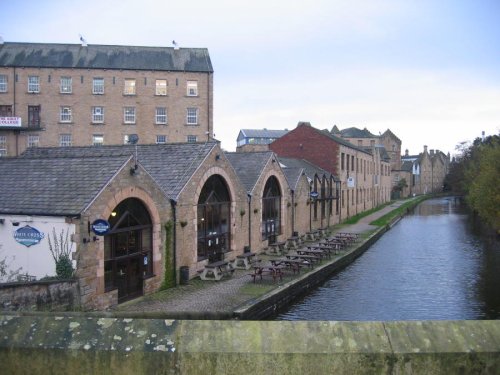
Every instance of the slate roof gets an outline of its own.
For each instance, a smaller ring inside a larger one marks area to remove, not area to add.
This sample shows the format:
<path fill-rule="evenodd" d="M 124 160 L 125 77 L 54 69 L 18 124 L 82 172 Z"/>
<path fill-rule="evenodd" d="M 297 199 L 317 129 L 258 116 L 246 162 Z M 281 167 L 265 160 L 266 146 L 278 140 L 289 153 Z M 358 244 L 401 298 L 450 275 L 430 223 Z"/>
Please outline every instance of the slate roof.
<path fill-rule="evenodd" d="M 287 129 L 283 130 L 261 129 L 241 129 L 240 131 L 240 135 L 241 135 L 245 138 L 279 138 L 289 132 L 288 131 Z M 239 135 L 237 139 L 241 139 Z"/>
<path fill-rule="evenodd" d="M 375 135 L 370 132 L 366 128 L 362 130 L 358 128 L 354 127 L 344 129 L 340 131 L 341 136 L 347 138 L 377 138 L 379 137 Z"/>
<path fill-rule="evenodd" d="M 105 45 L 93 45 L 83 46 L 79 44 L 52 44 L 30 43 L 16 43 L 6 42 L 0 45 L 0 66 L 7 67 L 29 67 L 62 68 L 101 69 L 148 70 L 173 71 L 204 72 L 212 73 L 213 69 L 207 48 L 193 48 L 153 47 Z"/>
<path fill-rule="evenodd" d="M 216 141 L 202 143 L 175 143 L 158 145 L 154 144 L 146 145 L 137 145 L 137 150 L 138 162 L 153 178 L 168 197 L 176 200 L 184 187 L 211 150 L 218 145 Z M 35 148 L 28 149 L 23 155 L 23 157 L 49 158 L 85 158 L 89 157 L 106 158 L 114 156 L 128 156 L 135 155 L 135 146 L 131 145 L 125 145 L 107 146 L 103 145 L 98 147 L 93 146 L 81 147 Z"/>
<path fill-rule="evenodd" d="M 288 168 L 292 168 L 296 169 L 298 168 L 303 169 L 307 177 L 312 180 L 315 175 L 322 176 L 322 175 L 333 176 L 336 181 L 338 179 L 329 172 L 303 159 L 290 158 L 284 157 L 278 157 L 279 161 L 282 165 L 285 172 Z"/>
<path fill-rule="evenodd" d="M 76 216 L 86 208 L 100 191 L 125 164 L 130 159 L 130 155 L 113 156 L 105 158 L 93 157 L 81 159 L 77 158 L 55 158 L 51 159 L 39 158 L 0 158 L 0 212 L 4 214 Z"/>
<path fill-rule="evenodd" d="M 413 169 L 413 162 L 411 161 L 404 161 L 402 164 L 401 170 L 411 172 Z"/>
<path fill-rule="evenodd" d="M 250 152 L 246 153 L 230 152 L 226 152 L 225 154 L 232 166 L 241 182 L 246 189 L 247 193 L 251 194 L 265 167 L 274 156 L 273 152 Z"/>
<path fill-rule="evenodd" d="M 283 168 L 283 171 L 289 185 L 292 190 L 296 190 L 299 181 L 301 176 L 305 173 L 303 168 L 285 167 L 287 168 Z"/>

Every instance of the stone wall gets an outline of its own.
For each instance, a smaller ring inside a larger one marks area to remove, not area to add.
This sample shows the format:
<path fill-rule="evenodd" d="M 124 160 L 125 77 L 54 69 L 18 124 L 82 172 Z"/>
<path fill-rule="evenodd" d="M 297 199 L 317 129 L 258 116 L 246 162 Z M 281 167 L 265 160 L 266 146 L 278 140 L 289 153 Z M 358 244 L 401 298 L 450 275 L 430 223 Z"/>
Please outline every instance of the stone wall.
<path fill-rule="evenodd" d="M 500 367 L 500 321 L 420 321 L 398 322 L 319 322 L 313 321 L 291 322 L 253 321 L 199 321 L 83 316 L 27 316 L 5 315 L 0 317 L 0 360 L 6 373 L 67 374 L 85 374 L 108 373 L 115 374 L 266 374 L 427 374 L 497 374 Z"/>
<path fill-rule="evenodd" d="M 38 310 L 59 311 L 74 310 L 79 308 L 78 282 L 75 280 L 59 280 L 55 281 L 38 281 L 26 283 L 10 283 L 0 284 L 0 309 L 9 311 L 26 310 Z"/>

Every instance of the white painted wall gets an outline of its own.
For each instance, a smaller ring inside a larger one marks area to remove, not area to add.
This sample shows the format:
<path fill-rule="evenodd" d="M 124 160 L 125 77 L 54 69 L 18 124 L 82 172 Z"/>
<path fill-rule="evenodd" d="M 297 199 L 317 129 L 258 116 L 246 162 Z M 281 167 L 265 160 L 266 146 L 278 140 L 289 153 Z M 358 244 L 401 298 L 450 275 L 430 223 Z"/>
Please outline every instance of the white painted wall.
<path fill-rule="evenodd" d="M 58 235 L 64 230 L 64 238 L 69 229 L 70 242 L 75 232 L 75 225 L 66 223 L 64 217 L 30 216 L 8 215 L 0 215 L 0 219 L 3 219 L 3 223 L 0 223 L 0 260 L 5 259 L 10 270 L 16 270 L 22 266 L 21 273 L 35 276 L 39 279 L 45 276 L 56 276 L 54 260 L 49 249 L 48 236 L 50 236 L 53 243 L 53 228 Z M 27 225 L 32 227 L 43 233 L 44 237 L 39 243 L 28 247 L 16 241 L 14 237 L 14 231 Z M 72 252 L 76 251 L 76 243 L 72 243 Z M 20 223 L 14 227 L 13 223 Z"/>

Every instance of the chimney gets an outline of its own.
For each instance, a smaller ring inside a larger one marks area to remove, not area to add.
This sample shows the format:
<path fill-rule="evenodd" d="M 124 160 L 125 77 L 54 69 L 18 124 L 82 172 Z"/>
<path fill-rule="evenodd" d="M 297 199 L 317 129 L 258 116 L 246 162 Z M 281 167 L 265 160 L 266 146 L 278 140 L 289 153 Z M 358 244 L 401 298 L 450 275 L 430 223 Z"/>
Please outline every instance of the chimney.
<path fill-rule="evenodd" d="M 427 152 L 428 146 L 426 145 L 424 145 L 424 153 L 427 153 L 428 151 Z"/>
<path fill-rule="evenodd" d="M 409 151 L 407 148 L 405 151 L 405 156 L 409 156 Z"/>
<path fill-rule="evenodd" d="M 434 149 L 431 149 L 430 151 L 430 155 L 433 156 L 434 154 Z"/>

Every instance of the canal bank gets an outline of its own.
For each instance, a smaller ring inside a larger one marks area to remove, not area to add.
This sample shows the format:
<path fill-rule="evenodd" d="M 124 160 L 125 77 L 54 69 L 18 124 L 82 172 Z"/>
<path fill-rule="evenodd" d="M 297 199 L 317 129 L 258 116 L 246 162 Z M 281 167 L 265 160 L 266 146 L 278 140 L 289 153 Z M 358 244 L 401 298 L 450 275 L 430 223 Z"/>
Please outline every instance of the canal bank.
<path fill-rule="evenodd" d="M 149 317 L 159 317 L 171 319 L 230 319 L 253 320 L 270 318 L 292 301 L 311 290 L 324 281 L 334 273 L 350 264 L 361 255 L 389 229 L 391 225 L 381 226 L 370 225 L 370 223 L 396 210 L 408 202 L 414 202 L 414 206 L 419 202 L 415 199 L 396 201 L 369 215 L 362 218 L 355 224 L 345 224 L 334 228 L 333 232 L 347 232 L 359 234 L 359 240 L 346 250 L 310 270 L 305 270 L 299 274 L 294 274 L 287 272 L 283 280 L 275 282 L 271 279 L 258 280 L 255 284 L 246 270 L 237 270 L 231 278 L 225 278 L 220 281 L 203 281 L 198 279 L 192 280 L 187 285 L 183 285 L 140 298 L 120 305 L 115 309 L 107 313 L 108 316 Z M 273 255 L 262 255 L 263 261 L 268 261 Z M 392 223 L 396 222 L 400 216 L 392 218 Z"/>

